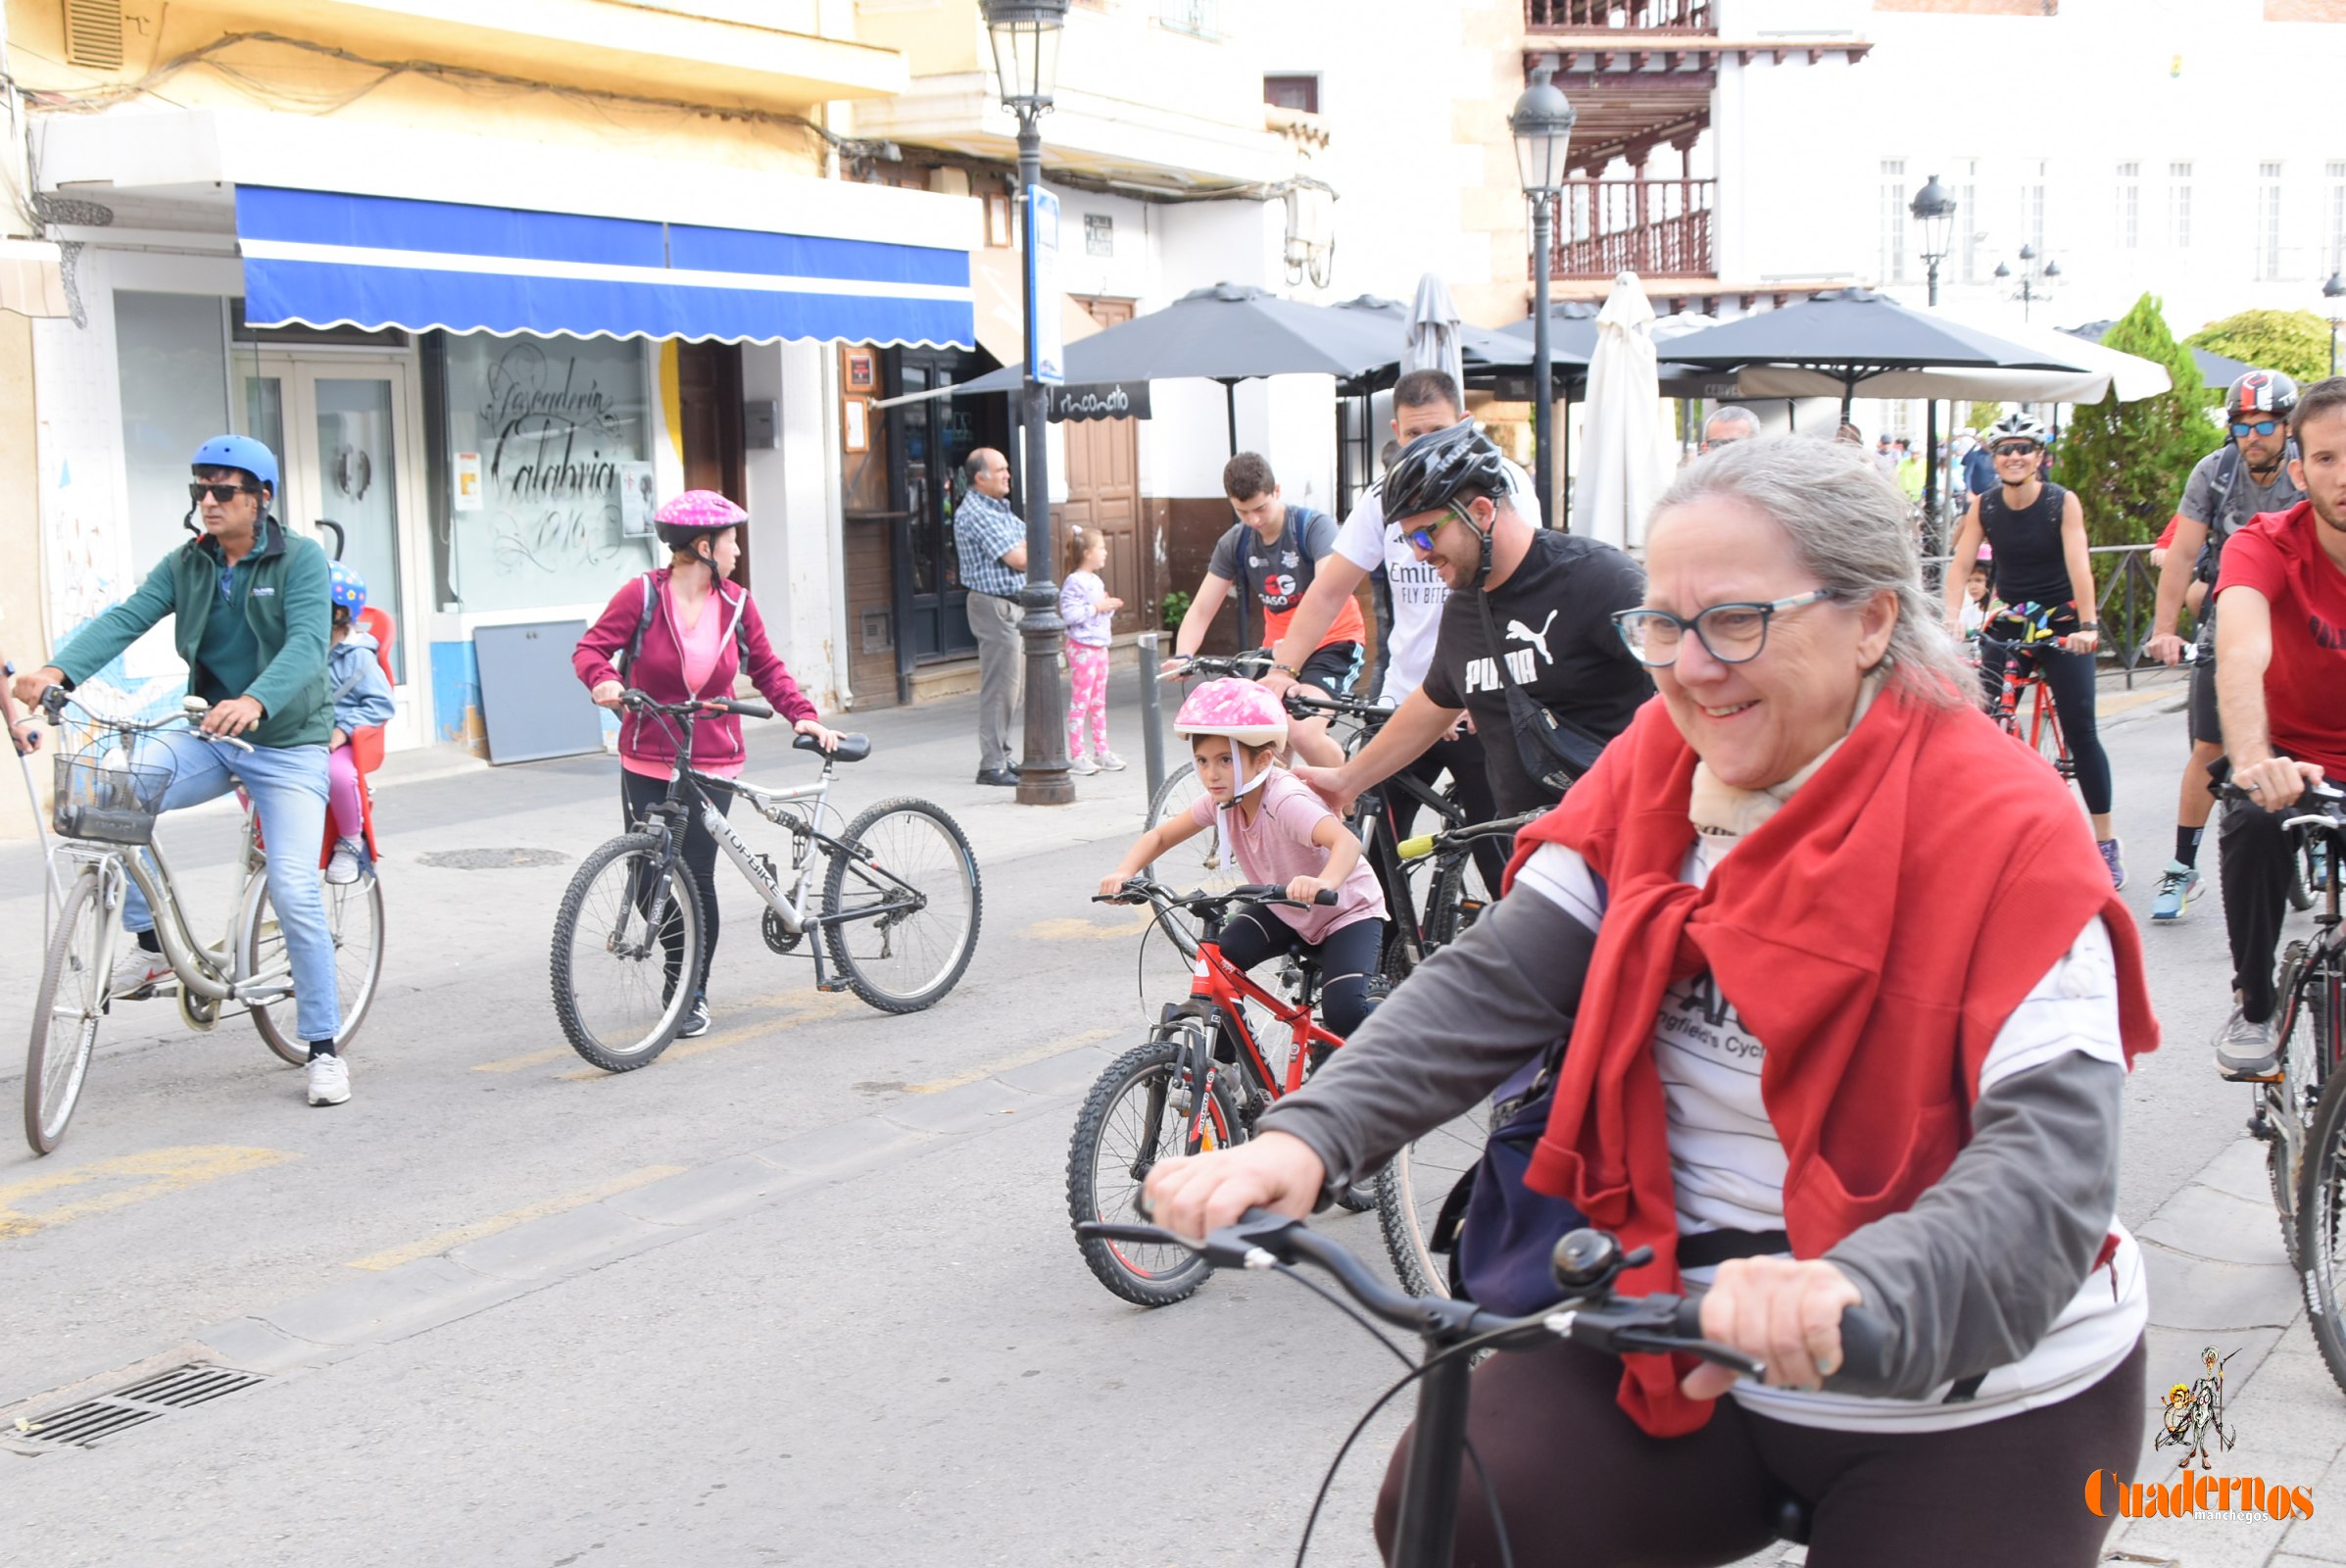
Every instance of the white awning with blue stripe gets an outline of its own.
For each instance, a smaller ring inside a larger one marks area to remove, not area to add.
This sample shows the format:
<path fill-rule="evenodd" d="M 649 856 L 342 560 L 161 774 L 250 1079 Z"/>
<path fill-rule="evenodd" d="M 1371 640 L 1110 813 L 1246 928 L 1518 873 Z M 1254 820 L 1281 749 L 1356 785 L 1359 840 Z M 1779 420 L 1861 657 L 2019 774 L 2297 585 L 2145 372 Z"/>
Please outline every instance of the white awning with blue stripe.
<path fill-rule="evenodd" d="M 739 341 L 808 340 L 971 347 L 975 344 L 968 252 L 881 241 L 751 230 L 240 184 L 235 204 L 250 324 L 382 328 Z"/>

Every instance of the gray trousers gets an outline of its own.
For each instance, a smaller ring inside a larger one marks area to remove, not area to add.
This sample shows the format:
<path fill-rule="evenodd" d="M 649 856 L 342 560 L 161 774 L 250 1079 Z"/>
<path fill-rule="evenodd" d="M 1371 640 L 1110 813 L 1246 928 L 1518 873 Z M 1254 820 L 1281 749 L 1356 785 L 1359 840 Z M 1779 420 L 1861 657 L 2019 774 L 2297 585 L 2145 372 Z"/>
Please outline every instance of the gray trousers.
<path fill-rule="evenodd" d="M 1014 758 L 1022 678 L 1022 646 L 1018 631 L 1021 610 L 1013 600 L 972 592 L 966 600 L 967 616 L 977 642 L 981 673 L 979 735 L 982 770 L 1005 769 Z"/>

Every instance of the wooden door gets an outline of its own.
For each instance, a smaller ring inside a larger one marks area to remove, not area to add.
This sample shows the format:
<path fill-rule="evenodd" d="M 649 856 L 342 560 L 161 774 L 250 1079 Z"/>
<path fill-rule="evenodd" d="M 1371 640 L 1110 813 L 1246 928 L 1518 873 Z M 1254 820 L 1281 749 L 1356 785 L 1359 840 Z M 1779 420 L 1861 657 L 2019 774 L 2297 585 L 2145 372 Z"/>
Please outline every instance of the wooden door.
<path fill-rule="evenodd" d="M 678 374 L 682 455 L 686 489 L 713 490 L 740 505 L 746 505 L 745 491 L 740 345 L 710 341 L 678 344 Z M 752 582 L 749 529 L 738 530 L 742 554 L 733 579 L 747 586 Z"/>
<path fill-rule="evenodd" d="M 1059 514 L 1058 536 L 1063 545 L 1074 527 L 1097 527 L 1107 537 L 1109 560 L 1103 575 L 1109 594 L 1126 602 L 1112 622 L 1115 633 L 1134 633 L 1153 624 L 1144 593 L 1148 580 L 1144 556 L 1136 420 L 1128 419 L 1064 421 L 1068 496 Z M 1129 300 L 1091 298 L 1077 300 L 1103 327 L 1132 319 L 1135 305 Z M 1076 565 L 1071 556 L 1061 564 L 1061 578 Z"/>

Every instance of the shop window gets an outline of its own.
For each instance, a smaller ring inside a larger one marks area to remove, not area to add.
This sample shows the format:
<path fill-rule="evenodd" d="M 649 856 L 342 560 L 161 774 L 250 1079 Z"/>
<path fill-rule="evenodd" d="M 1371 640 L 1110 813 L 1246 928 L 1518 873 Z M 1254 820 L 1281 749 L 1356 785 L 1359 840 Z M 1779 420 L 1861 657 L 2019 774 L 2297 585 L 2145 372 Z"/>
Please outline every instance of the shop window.
<path fill-rule="evenodd" d="M 226 324 L 223 300 L 216 296 L 117 291 L 115 310 L 132 569 L 140 575 L 186 537 L 181 524 L 189 510 L 190 457 L 204 441 L 231 427 L 227 404 Z"/>
<path fill-rule="evenodd" d="M 654 564 L 656 553 L 644 497 L 652 475 L 646 352 L 636 341 L 464 335 L 445 339 L 450 589 L 466 612 L 603 604 L 625 577 Z"/>
<path fill-rule="evenodd" d="M 1315 114 L 1319 112 L 1318 96 L 1319 78 L 1318 74 L 1268 74 L 1263 78 L 1265 104 L 1294 111 Z"/>

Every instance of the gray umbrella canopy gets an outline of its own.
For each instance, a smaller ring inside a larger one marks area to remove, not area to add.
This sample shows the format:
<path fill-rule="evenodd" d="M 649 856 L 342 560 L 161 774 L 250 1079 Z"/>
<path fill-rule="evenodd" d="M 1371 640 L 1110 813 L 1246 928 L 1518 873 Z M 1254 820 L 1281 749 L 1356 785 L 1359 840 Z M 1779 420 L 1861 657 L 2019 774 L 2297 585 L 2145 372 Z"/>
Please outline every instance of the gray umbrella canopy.
<path fill-rule="evenodd" d="M 2229 387 L 2230 383 L 2254 368 L 2247 364 L 2208 350 L 2194 347 L 2190 351 L 2205 386 L 2220 391 Z M 2115 322 L 2107 318 L 2061 330 L 2089 342 L 2100 344 Z"/>
<path fill-rule="evenodd" d="M 1532 351 L 1528 337 L 1520 343 L 1506 333 L 1459 321 L 1454 328 L 1460 348 L 1465 375 L 1470 378 L 1485 369 L 1525 368 L 1532 364 Z M 1379 330 L 1390 334 L 1391 353 L 1373 373 L 1381 379 L 1398 373 L 1411 324 L 1412 307 L 1391 299 L 1365 294 L 1341 302 L 1330 309 L 1379 321 Z M 1585 371 L 1587 357 L 1558 354 L 1555 361 L 1560 370 Z"/>
<path fill-rule="evenodd" d="M 1408 334 L 1402 364 L 1404 371 L 1434 369 L 1444 371 L 1453 383 L 1463 385 L 1464 375 L 1459 315 L 1447 286 L 1437 273 L 1429 272 L 1422 275 L 1410 310 Z"/>
<path fill-rule="evenodd" d="M 1725 368 L 1756 365 L 1789 366 L 1821 371 L 1841 383 L 1843 417 L 1866 380 L 1883 372 L 1938 368 L 2077 370 L 2082 368 L 1925 312 L 1912 310 L 1871 290 L 1849 289 L 1821 294 L 1805 302 L 1746 317 L 1677 339 L 1667 348 L 1672 361 L 1691 367 Z"/>

